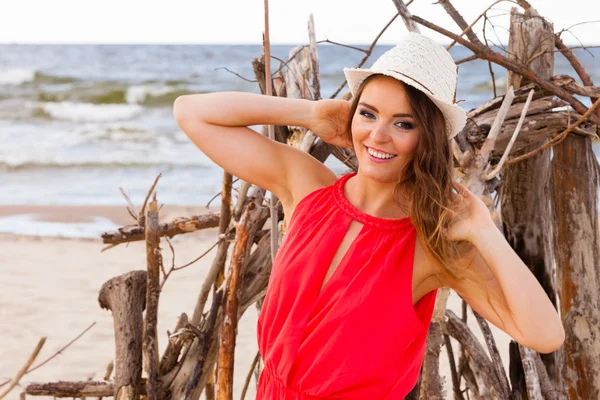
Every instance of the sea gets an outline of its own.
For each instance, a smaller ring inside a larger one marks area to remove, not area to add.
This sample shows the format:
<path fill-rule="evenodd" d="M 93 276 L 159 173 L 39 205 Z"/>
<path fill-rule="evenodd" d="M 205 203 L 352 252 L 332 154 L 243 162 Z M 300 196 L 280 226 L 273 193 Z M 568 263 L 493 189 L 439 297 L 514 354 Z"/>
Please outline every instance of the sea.
<path fill-rule="evenodd" d="M 34 45 L 0 44 L 0 180 L 1 184 L 0 205 L 126 205 L 118 187 L 124 188 L 134 202 L 141 203 L 156 174 L 163 173 L 157 191 L 161 203 L 175 205 L 204 205 L 220 191 L 223 170 L 202 153 L 177 126 L 172 113 L 173 102 L 179 95 L 220 91 L 259 92 L 250 61 L 262 53 L 261 45 Z M 327 44 L 318 45 L 321 97 L 330 97 L 344 80 L 343 67 L 356 67 L 365 54 L 355 49 Z M 477 60 L 460 64 L 457 97 L 465 111 L 493 98 L 488 62 Z M 600 82 L 600 48 L 575 49 L 576 54 L 595 82 Z M 576 76 L 567 61 L 557 52 L 554 73 Z M 285 61 L 295 45 L 272 45 L 271 52 L 274 57 Z M 506 71 L 493 65 L 499 94 L 505 91 Z M 455 60 L 470 56 L 470 51 L 458 45 L 449 50 Z M 370 66 L 375 59 L 393 46 L 377 45 L 365 66 Z M 338 174 L 346 168 L 332 156 L 325 163 Z M 279 68 L 280 61 L 273 57 L 272 70 Z M 0 223 L 0 232 L 15 223 Z M 584 104 L 589 105 L 590 99 L 580 97 Z M 596 142 L 595 151 L 600 156 L 600 146 Z M 367 45 L 355 45 L 366 50 Z M 217 199 L 211 205 L 218 205 Z"/>

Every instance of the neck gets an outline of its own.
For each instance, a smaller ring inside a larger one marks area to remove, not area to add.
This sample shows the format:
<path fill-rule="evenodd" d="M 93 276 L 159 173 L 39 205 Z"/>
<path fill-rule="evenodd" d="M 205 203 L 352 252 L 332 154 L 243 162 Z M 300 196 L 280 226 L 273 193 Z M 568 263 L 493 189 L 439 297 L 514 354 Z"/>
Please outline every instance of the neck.
<path fill-rule="evenodd" d="M 408 216 L 406 211 L 399 206 L 394 199 L 394 189 L 398 184 L 397 180 L 385 182 L 381 181 L 377 181 L 363 174 L 359 170 L 357 174 L 349 179 L 345 185 L 345 194 L 349 201 L 357 208 L 366 213 L 379 218 L 390 219 L 400 219 Z M 402 188 L 397 192 L 401 197 L 405 197 Z"/>

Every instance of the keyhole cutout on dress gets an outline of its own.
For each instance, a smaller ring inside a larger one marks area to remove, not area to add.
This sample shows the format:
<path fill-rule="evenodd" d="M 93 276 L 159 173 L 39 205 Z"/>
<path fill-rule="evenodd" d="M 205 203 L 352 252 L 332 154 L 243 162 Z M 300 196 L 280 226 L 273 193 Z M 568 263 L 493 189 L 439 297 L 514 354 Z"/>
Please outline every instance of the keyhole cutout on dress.
<path fill-rule="evenodd" d="M 353 243 L 364 226 L 365 225 L 355 220 L 352 220 L 349 225 L 348 229 L 338 248 L 335 253 L 333 258 L 319 291 L 319 295 L 322 292 L 324 287 L 326 286 L 330 279 L 346 256 L 350 247 L 351 247 Z"/>

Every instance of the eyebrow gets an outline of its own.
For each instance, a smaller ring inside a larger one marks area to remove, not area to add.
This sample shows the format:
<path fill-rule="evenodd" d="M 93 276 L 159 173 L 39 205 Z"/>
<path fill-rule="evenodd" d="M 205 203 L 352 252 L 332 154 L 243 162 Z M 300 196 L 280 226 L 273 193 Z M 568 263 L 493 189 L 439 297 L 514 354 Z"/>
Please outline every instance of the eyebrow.
<path fill-rule="evenodd" d="M 409 117 L 414 119 L 414 117 L 409 113 L 396 113 L 398 114 L 394 114 L 393 117 Z M 377 108 L 364 102 L 359 102 L 358 104 L 369 108 L 375 111 L 375 112 L 379 112 Z"/>

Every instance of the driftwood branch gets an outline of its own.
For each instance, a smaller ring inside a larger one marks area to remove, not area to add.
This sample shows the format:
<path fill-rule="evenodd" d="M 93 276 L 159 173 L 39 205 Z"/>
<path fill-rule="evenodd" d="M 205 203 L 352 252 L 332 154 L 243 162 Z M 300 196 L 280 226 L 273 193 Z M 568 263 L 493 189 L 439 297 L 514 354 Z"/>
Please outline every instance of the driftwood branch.
<path fill-rule="evenodd" d="M 157 400 L 159 372 L 158 341 L 157 335 L 158 309 L 160 290 L 160 272 L 162 264 L 162 257 L 160 249 L 160 239 L 158 209 L 155 193 L 153 200 L 149 203 L 145 221 L 146 251 L 147 264 L 146 297 L 146 312 L 144 322 L 144 328 L 143 347 L 146 364 L 146 369 L 148 378 L 147 385 L 147 400 Z"/>
<path fill-rule="evenodd" d="M 482 59 L 491 61 L 501 66 L 522 76 L 530 81 L 534 82 L 544 89 L 552 93 L 571 104 L 575 110 L 581 114 L 585 114 L 587 108 L 569 92 L 554 83 L 548 79 L 541 78 L 534 73 L 526 66 L 517 61 L 508 58 L 498 53 L 483 45 L 473 43 L 451 32 L 416 15 L 410 16 L 414 21 L 447 37 L 452 39 L 466 47 Z M 599 120 L 594 116 L 590 116 L 590 120 L 596 125 Z"/>
<path fill-rule="evenodd" d="M 142 364 L 143 311 L 145 307 L 146 283 L 147 271 L 133 271 L 111 279 L 102 286 L 99 295 L 98 300 L 101 307 L 112 311 L 114 326 L 116 352 L 115 363 L 115 376 L 114 395 L 117 400 L 139 400 L 141 380 Z"/>
<path fill-rule="evenodd" d="M 39 383 L 34 383 L 27 386 L 25 393 L 32 396 L 52 396 L 56 398 L 74 398 L 97 397 L 113 397 L 115 390 L 115 384 L 111 382 L 89 381 L 70 382 L 66 381 L 59 382 Z M 143 384 L 140 393 L 143 396 L 146 392 Z"/>
<path fill-rule="evenodd" d="M 0 399 L 2 399 L 18 385 L 20 380 L 25 374 L 33 362 L 34 362 L 45 343 L 46 339 L 47 338 L 43 337 L 39 341 L 34 350 L 26 362 L 11 381 L 9 385 L 0 395 Z"/>
<path fill-rule="evenodd" d="M 159 227 L 160 237 L 165 236 L 171 238 L 177 235 L 193 232 L 199 230 L 213 228 L 219 225 L 220 213 L 207 213 L 209 214 L 187 217 L 179 217 L 169 222 L 160 224 Z M 114 245 L 131 242 L 145 240 L 145 230 L 143 226 L 137 225 L 128 225 L 114 231 L 102 232 L 101 237 L 104 244 L 109 244 Z"/>

